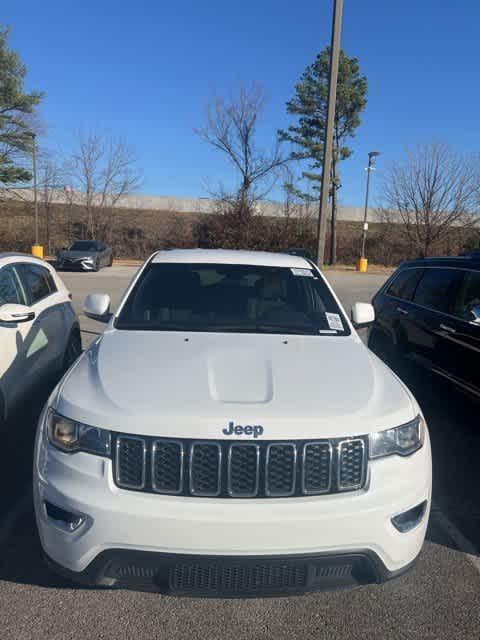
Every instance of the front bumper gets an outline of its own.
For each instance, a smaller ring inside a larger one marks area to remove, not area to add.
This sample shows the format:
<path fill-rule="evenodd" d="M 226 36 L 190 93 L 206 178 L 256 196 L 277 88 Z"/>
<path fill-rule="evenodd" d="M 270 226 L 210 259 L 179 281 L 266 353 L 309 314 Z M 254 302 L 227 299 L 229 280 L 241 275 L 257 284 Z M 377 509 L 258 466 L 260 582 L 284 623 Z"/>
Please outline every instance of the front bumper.
<path fill-rule="evenodd" d="M 385 582 L 402 574 L 409 569 L 413 562 L 394 572 L 388 571 L 378 556 L 369 550 L 346 554 L 319 554 L 307 556 L 224 556 L 186 555 L 116 549 L 102 552 L 81 572 L 69 571 L 44 554 L 45 562 L 55 573 L 81 584 L 152 591 L 175 595 L 210 597 L 249 597 L 290 595 L 299 593 L 356 586 L 364 584 Z"/>
<path fill-rule="evenodd" d="M 95 268 L 95 262 L 91 260 L 85 259 L 75 260 L 63 259 L 58 260 L 58 267 L 59 269 L 75 271 L 93 271 Z"/>
<path fill-rule="evenodd" d="M 201 589 L 202 581 L 222 586 L 221 594 L 228 594 L 225 583 L 246 574 L 246 584 L 257 583 L 254 594 L 291 592 L 382 581 L 407 569 L 420 552 L 426 533 L 431 493 L 431 455 L 428 433 L 422 450 L 405 459 L 397 456 L 371 461 L 366 488 L 352 493 L 275 499 L 222 499 L 157 495 L 119 489 L 113 482 L 111 461 L 83 453 L 68 455 L 53 449 L 40 431 L 35 456 L 34 494 L 37 522 L 44 553 L 55 568 L 77 580 L 99 584 L 144 586 L 144 582 L 160 590 L 184 594 L 185 577 L 172 584 L 173 576 L 189 576 L 196 593 L 218 595 L 214 588 Z M 76 531 L 69 532 L 57 526 L 46 513 L 45 501 L 87 519 Z M 394 527 L 390 518 L 419 504 L 427 500 L 426 514 L 412 530 L 402 533 Z M 270 584 L 257 576 L 271 575 L 301 576 L 292 583 Z M 242 589 L 242 595 L 249 595 L 249 589 Z"/>

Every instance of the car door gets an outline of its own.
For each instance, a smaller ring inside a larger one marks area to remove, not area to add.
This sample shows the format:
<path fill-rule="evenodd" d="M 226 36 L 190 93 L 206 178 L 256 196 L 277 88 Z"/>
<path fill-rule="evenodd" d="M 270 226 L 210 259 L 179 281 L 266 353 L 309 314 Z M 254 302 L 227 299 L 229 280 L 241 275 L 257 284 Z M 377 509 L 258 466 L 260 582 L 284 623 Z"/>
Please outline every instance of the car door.
<path fill-rule="evenodd" d="M 33 263 L 23 263 L 21 266 L 20 275 L 30 308 L 35 314 L 34 329 L 29 335 L 28 343 L 26 345 L 26 358 L 29 363 L 29 373 L 34 383 L 38 382 L 38 377 L 51 372 L 59 367 L 65 345 L 65 331 L 63 319 L 63 309 L 64 301 L 62 295 L 58 291 L 55 283 L 48 269 L 39 264 Z"/>
<path fill-rule="evenodd" d="M 105 267 L 109 266 L 109 251 L 107 246 L 102 242 L 100 243 L 99 243 L 101 251 L 101 263 L 103 267 Z"/>
<path fill-rule="evenodd" d="M 470 270 L 460 271 L 461 277 L 450 316 L 439 325 L 438 330 L 442 335 L 444 344 L 439 365 L 446 377 L 450 377 L 456 384 L 467 387 L 480 395 L 480 323 L 473 313 L 473 309 L 480 308 L 480 271 Z"/>
<path fill-rule="evenodd" d="M 28 373 L 28 363 L 25 356 L 26 352 L 25 346 L 28 344 L 29 336 L 33 329 L 34 320 L 20 323 L 0 323 L 0 388 L 4 397 L 7 407 L 11 408 L 21 396 L 26 389 Z M 0 306 L 4 304 L 16 304 L 27 305 L 27 299 L 18 272 L 14 265 L 8 264 L 0 268 Z"/>
<path fill-rule="evenodd" d="M 432 368 L 439 366 L 443 358 L 441 354 L 445 346 L 445 332 L 439 328 L 448 321 L 448 314 L 453 304 L 456 290 L 461 276 L 456 268 L 440 267 L 426 267 L 422 276 L 416 287 L 411 303 L 407 305 L 401 305 L 403 319 L 402 324 L 411 357 L 422 365 Z"/>
<path fill-rule="evenodd" d="M 408 351 L 408 345 L 406 341 L 405 321 L 412 309 L 411 302 L 418 284 L 423 274 L 424 269 L 416 267 L 409 267 L 400 270 L 393 278 L 383 294 L 374 298 L 374 303 L 376 314 L 376 326 L 381 330 L 403 355 Z"/>

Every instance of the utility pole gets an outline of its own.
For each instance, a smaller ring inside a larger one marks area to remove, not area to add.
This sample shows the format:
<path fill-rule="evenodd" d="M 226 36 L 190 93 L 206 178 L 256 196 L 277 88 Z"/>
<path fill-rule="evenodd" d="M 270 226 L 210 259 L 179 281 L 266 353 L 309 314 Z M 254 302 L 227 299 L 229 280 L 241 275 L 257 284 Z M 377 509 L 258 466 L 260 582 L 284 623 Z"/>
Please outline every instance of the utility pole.
<path fill-rule="evenodd" d="M 332 157 L 333 138 L 338 72 L 340 49 L 340 43 L 343 8 L 343 0 L 334 0 L 334 5 L 330 54 L 329 84 L 326 129 L 325 133 L 322 174 L 320 202 L 317 235 L 317 263 L 319 266 L 323 265 L 325 257 L 325 246 L 327 223 L 329 193 L 330 189 L 330 177 Z"/>
<path fill-rule="evenodd" d="M 39 246 L 38 223 L 38 199 L 37 176 L 37 170 L 36 147 L 36 134 L 32 132 L 32 149 L 33 171 L 34 195 L 34 204 L 35 226 L 35 246 Z"/>
<path fill-rule="evenodd" d="M 365 260 L 366 241 L 368 228 L 368 220 L 367 222 L 368 214 L 369 193 L 370 189 L 370 173 L 374 170 L 375 160 L 380 154 L 378 151 L 372 151 L 368 153 L 368 167 L 366 168 L 367 174 L 366 192 L 363 225 L 361 254 L 360 259 Z M 359 270 L 363 270 L 360 266 L 359 266 Z M 366 263 L 359 263 L 359 265 L 365 264 Z M 365 270 L 366 270 L 366 265 L 364 266 Z"/>

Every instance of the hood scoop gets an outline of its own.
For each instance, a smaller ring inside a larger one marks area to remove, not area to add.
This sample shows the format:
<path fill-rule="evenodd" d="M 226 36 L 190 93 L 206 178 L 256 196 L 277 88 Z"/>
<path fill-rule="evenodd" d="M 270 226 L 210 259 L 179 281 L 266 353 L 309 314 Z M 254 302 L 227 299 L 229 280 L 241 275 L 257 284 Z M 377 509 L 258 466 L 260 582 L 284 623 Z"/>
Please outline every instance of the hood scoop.
<path fill-rule="evenodd" d="M 254 404 L 261 403 L 267 403 L 272 400 L 273 392 L 272 367 L 271 358 L 252 349 L 229 349 L 215 351 L 207 356 L 207 369 L 210 394 L 213 400 L 224 403 Z"/>

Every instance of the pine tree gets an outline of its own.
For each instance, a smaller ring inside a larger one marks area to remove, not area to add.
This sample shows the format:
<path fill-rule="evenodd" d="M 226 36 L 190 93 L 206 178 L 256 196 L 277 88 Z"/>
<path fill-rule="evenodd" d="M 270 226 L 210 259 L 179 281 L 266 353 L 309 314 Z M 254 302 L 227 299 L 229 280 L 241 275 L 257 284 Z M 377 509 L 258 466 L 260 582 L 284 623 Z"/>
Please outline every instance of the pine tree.
<path fill-rule="evenodd" d="M 32 148 L 32 134 L 33 114 L 43 95 L 38 92 L 24 93 L 24 81 L 26 74 L 26 68 L 22 63 L 17 53 L 8 48 L 9 29 L 0 28 L 0 183 L 9 184 L 28 181 L 32 178 L 30 172 L 21 166 L 22 156 Z"/>
<path fill-rule="evenodd" d="M 279 132 L 280 140 L 294 143 L 294 149 L 291 154 L 292 160 L 307 161 L 308 170 L 302 172 L 302 177 L 312 184 L 312 190 L 319 193 L 320 187 L 327 108 L 330 51 L 328 47 L 317 56 L 314 63 L 307 67 L 295 89 L 295 97 L 287 102 L 287 113 L 297 117 L 297 123 Z M 367 104 L 367 96 L 368 86 L 366 77 L 360 75 L 360 67 L 358 59 L 348 57 L 342 50 L 340 54 L 335 115 L 330 195 L 332 203 L 332 231 L 330 261 L 334 263 L 336 256 L 336 231 L 335 227 L 337 203 L 337 191 L 340 187 L 339 162 L 349 157 L 353 150 L 346 145 L 346 141 L 355 135 L 355 131 L 360 124 L 360 114 Z M 295 189 L 295 195 L 311 200 L 311 195 Z"/>

